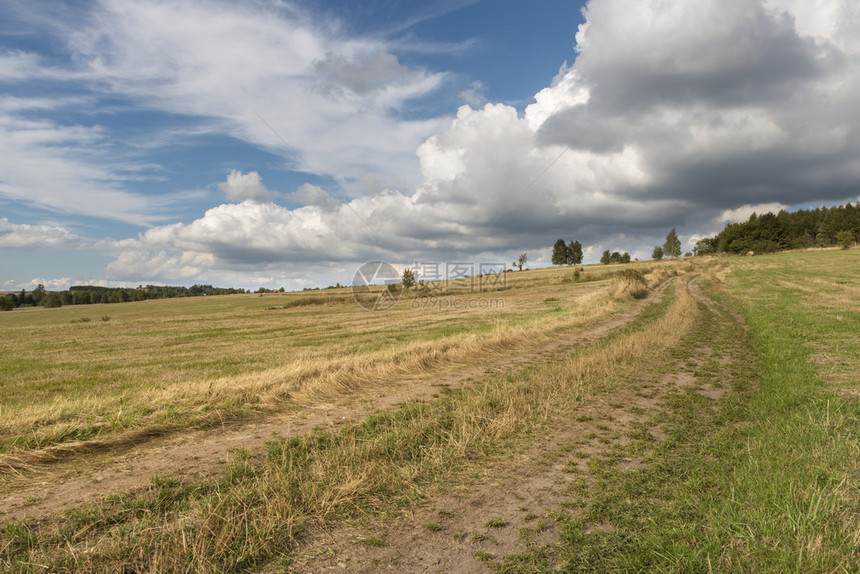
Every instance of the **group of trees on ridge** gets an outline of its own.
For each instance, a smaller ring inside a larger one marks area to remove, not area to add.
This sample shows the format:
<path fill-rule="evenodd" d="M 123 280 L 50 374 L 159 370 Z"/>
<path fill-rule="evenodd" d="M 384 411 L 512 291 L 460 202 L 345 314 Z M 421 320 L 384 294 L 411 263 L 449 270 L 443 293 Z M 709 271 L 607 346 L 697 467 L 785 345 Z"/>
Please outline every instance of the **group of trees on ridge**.
<path fill-rule="evenodd" d="M 564 239 L 560 238 L 554 243 L 551 260 L 554 265 L 577 265 L 582 263 L 583 257 L 583 252 L 581 242 L 572 240 L 567 244 Z"/>
<path fill-rule="evenodd" d="M 716 237 L 703 239 L 697 242 L 694 252 L 698 254 L 721 253 L 742 254 L 751 251 L 762 253 L 793 249 L 840 246 L 846 247 L 860 240 L 860 202 L 853 204 L 849 203 L 844 206 L 826 207 L 791 212 L 781 211 L 775 215 L 769 212 L 761 215 L 753 213 L 746 222 L 728 224 Z"/>
<path fill-rule="evenodd" d="M 600 263 L 604 264 L 619 263 L 629 263 L 631 260 L 631 255 L 627 252 L 621 253 L 617 251 L 609 252 L 609 250 L 605 250 L 601 256 Z"/>
<path fill-rule="evenodd" d="M 676 233 L 674 227 L 667 235 L 664 244 L 661 246 L 655 246 L 652 252 L 652 259 L 661 260 L 664 256 L 675 257 L 679 257 L 681 254 L 681 242 Z"/>
<path fill-rule="evenodd" d="M 553 246 L 552 256 L 551 260 L 554 265 L 577 265 L 582 263 L 583 257 L 582 244 L 578 241 L 571 241 L 567 244 L 564 239 L 558 239 Z M 677 236 L 674 227 L 666 237 L 666 242 L 661 246 L 655 247 L 652 257 L 661 260 L 664 255 L 673 256 L 681 256 L 681 243 Z M 631 257 L 628 252 L 613 251 L 605 250 L 601 255 L 600 263 L 604 264 L 619 263 L 630 263 Z"/>
<path fill-rule="evenodd" d="M 860 240 L 860 202 L 853 204 L 849 203 L 844 206 L 820 207 L 815 209 L 790 212 L 783 210 L 776 214 L 770 212 L 760 215 L 753 213 L 746 222 L 727 224 L 725 228 L 714 237 L 704 238 L 697 241 L 690 255 L 726 254 L 765 253 L 794 249 L 841 246 L 846 249 Z M 563 239 L 558 239 L 553 247 L 552 260 L 553 265 L 578 264 L 583 260 L 580 242 L 571 242 L 568 246 Z M 674 228 L 667 235 L 663 245 L 655 246 L 652 252 L 652 259 L 681 256 L 681 243 Z M 630 254 L 605 250 L 600 260 L 602 264 L 630 262 Z M 572 258 L 571 253 L 574 243 L 577 247 L 578 258 Z"/>
<path fill-rule="evenodd" d="M 125 302 L 169 298 L 246 293 L 244 289 L 214 287 L 210 285 L 195 285 L 191 287 L 177 286 L 162 286 L 150 285 L 133 288 L 115 288 L 96 286 L 72 286 L 66 291 L 48 291 L 41 284 L 30 292 L 22 289 L 20 293 L 8 294 L 0 298 L 0 310 L 9 310 L 24 306 L 59 307 L 65 305 L 74 305 Z"/>

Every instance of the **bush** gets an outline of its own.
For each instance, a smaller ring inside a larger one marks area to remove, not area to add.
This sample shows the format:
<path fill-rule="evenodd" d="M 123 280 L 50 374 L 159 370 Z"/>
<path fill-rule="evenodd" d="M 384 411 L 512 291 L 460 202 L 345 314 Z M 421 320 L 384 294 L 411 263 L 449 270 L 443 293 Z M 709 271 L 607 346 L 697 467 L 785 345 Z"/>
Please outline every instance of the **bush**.
<path fill-rule="evenodd" d="M 633 269 L 625 269 L 612 274 L 616 279 L 615 297 L 629 297 L 635 299 L 641 299 L 648 295 L 648 285 L 643 274 L 639 270 Z"/>
<path fill-rule="evenodd" d="M 627 293 L 635 299 L 641 299 L 647 296 L 648 292 L 648 285 L 644 282 L 632 282 L 628 284 Z"/>
<path fill-rule="evenodd" d="M 625 269 L 615 273 L 614 275 L 623 279 L 631 281 L 640 282 L 644 282 L 645 280 L 643 273 L 641 271 L 634 269 Z"/>

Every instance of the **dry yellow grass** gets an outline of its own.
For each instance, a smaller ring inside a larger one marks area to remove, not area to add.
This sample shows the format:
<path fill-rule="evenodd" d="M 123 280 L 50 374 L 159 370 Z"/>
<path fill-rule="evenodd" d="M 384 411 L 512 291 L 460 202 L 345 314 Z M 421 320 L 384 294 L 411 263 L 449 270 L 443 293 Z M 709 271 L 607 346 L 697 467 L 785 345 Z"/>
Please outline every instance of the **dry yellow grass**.
<path fill-rule="evenodd" d="M 366 506 L 389 503 L 394 496 L 408 499 L 420 495 L 423 483 L 513 437 L 523 437 L 564 417 L 583 398 L 591 395 L 595 386 L 610 384 L 644 357 L 656 355 L 684 338 L 696 318 L 698 308 L 686 289 L 686 278 L 675 282 L 672 301 L 664 313 L 602 343 L 514 375 L 497 377 L 465 388 L 451 396 L 427 403 L 411 403 L 392 413 L 375 415 L 338 433 L 314 435 L 270 444 L 263 460 L 240 459 L 218 480 L 183 485 L 169 481 L 156 481 L 147 493 L 105 504 L 97 510 L 58 520 L 39 534 L 43 539 L 35 543 L 28 562 L 53 565 L 73 563 L 84 570 L 214 571 L 244 568 L 289 550 L 296 533 L 311 521 L 325 521 Z"/>
<path fill-rule="evenodd" d="M 0 448 L 13 452 L 166 425 L 205 424 L 229 415 L 321 404 L 371 388 L 396 385 L 402 378 L 447 364 L 479 362 L 487 356 L 545 343 L 560 329 L 592 323 L 620 309 L 630 287 L 626 280 L 571 282 L 572 269 L 556 268 L 508 274 L 508 291 L 444 296 L 445 306 L 428 307 L 420 298 L 407 298 L 391 311 L 371 314 L 354 304 L 347 289 L 309 294 L 218 297 L 2 313 L 4 359 L 0 359 L 0 372 L 12 376 L 0 393 Z M 667 262 L 647 277 L 652 286 L 674 272 L 677 262 Z M 608 275 L 628 266 L 588 268 L 585 277 Z M 478 299 L 498 301 L 502 304 L 470 307 L 468 302 Z M 81 323 L 82 318 L 109 314 L 110 320 Z"/>

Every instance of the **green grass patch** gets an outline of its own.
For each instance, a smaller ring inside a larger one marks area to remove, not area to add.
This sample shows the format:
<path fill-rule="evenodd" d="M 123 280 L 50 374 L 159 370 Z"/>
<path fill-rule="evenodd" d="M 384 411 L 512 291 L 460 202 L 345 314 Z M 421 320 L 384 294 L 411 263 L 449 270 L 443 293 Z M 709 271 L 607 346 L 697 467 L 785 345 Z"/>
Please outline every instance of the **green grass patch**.
<path fill-rule="evenodd" d="M 709 368 L 699 374 L 710 380 L 720 377 L 730 390 L 714 410 L 713 402 L 690 388 L 667 395 L 650 424 L 662 423 L 669 436 L 654 446 L 647 465 L 634 472 L 624 472 L 615 462 L 619 457 L 638 452 L 647 436 L 634 436 L 628 445 L 616 446 L 589 462 L 589 480 L 572 485 L 570 492 L 585 502 L 581 513 L 558 513 L 561 543 L 506 557 L 498 569 L 505 572 L 581 571 L 620 572 L 643 571 L 682 572 L 860 572 L 860 383 L 856 378 L 860 341 L 856 302 L 848 296 L 860 290 L 860 252 L 829 252 L 812 254 L 789 254 L 734 261 L 726 292 L 715 297 L 742 312 L 750 331 L 746 332 L 727 310 L 702 308 L 702 320 L 693 336 L 671 353 L 678 361 L 707 352 L 705 365 L 721 364 L 719 369 Z"/>

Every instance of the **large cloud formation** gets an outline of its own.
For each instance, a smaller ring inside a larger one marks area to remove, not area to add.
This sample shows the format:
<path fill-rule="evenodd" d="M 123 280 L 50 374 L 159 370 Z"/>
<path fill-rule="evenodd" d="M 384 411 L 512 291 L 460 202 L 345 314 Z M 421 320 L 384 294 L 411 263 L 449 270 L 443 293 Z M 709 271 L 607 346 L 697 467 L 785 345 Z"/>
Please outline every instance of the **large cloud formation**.
<path fill-rule="evenodd" d="M 509 257 L 509 252 L 549 246 L 556 237 L 576 238 L 596 249 L 622 247 L 645 257 L 671 226 L 686 230 L 688 240 L 719 229 L 725 222 L 762 207 L 856 200 L 860 186 L 860 40 L 860 8 L 848 0 L 820 1 L 813 12 L 805 1 L 702 0 L 688 1 L 592 0 L 584 10 L 585 21 L 576 34 L 576 56 L 520 115 L 511 105 L 462 106 L 455 117 L 416 149 L 424 181 L 414 190 L 393 190 L 332 205 L 330 195 L 296 209 L 253 200 L 215 207 L 194 223 L 155 228 L 126 243 L 124 252 L 108 269 L 113 276 L 124 277 L 136 270 L 184 276 L 205 269 L 238 270 L 250 264 L 276 269 L 289 263 L 321 261 L 354 262 L 377 257 L 400 261 L 461 257 Z M 327 82 L 319 88 L 329 95 L 361 97 L 373 91 L 373 77 L 390 79 L 407 72 L 390 56 L 363 53 L 357 69 L 337 55 L 317 64 Z"/>
<path fill-rule="evenodd" d="M 399 111 L 412 99 L 428 95 L 441 85 L 447 75 L 402 65 L 383 39 L 349 37 L 336 22 L 322 23 L 288 3 L 197 0 L 191 2 L 106 0 L 84 3 L 57 3 L 50 11 L 21 0 L 6 4 L 3 10 L 33 27 L 21 34 L 49 34 L 63 49 L 51 56 L 19 50 L 0 52 L 0 85 L 13 96 L 0 95 L 0 198 L 56 214 L 75 214 L 144 225 L 166 222 L 185 198 L 169 189 L 142 193 L 131 191 L 140 180 L 159 181 L 165 175 L 163 166 L 140 159 L 152 150 L 186 144 L 196 136 L 229 137 L 284 158 L 288 168 L 334 176 L 344 188 L 359 187 L 353 181 L 371 175 L 381 182 L 399 182 L 418 174 L 402 166 L 415 164 L 414 149 L 437 127 L 435 119 L 401 119 Z M 132 110 L 160 119 L 154 125 L 117 133 L 110 126 L 93 124 Z M 228 193 L 243 193 L 233 182 Z"/>
<path fill-rule="evenodd" d="M 395 112 L 411 99 L 429 94 L 443 82 L 445 75 L 402 65 L 383 40 L 347 37 L 334 22 L 323 25 L 288 3 L 232 2 L 213 0 L 191 2 L 103 0 L 87 25 L 71 36 L 70 43 L 83 73 L 93 74 L 112 91 L 132 98 L 147 108 L 211 120 L 209 128 L 286 156 L 294 168 L 341 176 L 345 184 L 364 172 L 396 178 L 415 146 L 435 125 L 435 121 L 405 121 Z"/>

